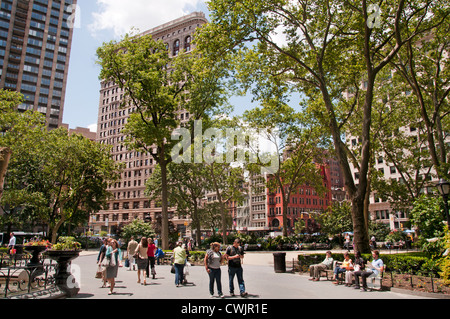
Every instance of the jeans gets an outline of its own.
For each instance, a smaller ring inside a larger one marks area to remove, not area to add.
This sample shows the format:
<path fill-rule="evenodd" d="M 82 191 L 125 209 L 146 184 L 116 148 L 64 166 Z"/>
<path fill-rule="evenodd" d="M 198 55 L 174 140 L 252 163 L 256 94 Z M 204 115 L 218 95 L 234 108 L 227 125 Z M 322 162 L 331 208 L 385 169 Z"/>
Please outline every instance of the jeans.
<path fill-rule="evenodd" d="M 217 286 L 218 293 L 219 295 L 223 295 L 222 291 L 221 278 L 221 269 L 219 268 L 217 269 L 209 268 L 210 272 L 209 273 L 209 280 L 210 278 L 209 286 L 210 294 L 213 295 L 214 293 L 214 281 L 216 282 Z"/>
<path fill-rule="evenodd" d="M 243 268 L 241 267 L 230 267 L 228 268 L 229 278 L 229 283 L 230 293 L 234 293 L 234 285 L 233 280 L 234 282 L 234 277 L 236 274 L 238 280 L 239 288 L 241 294 L 245 292 L 245 284 L 243 278 Z"/>
<path fill-rule="evenodd" d="M 185 264 L 176 264 L 175 262 L 174 266 L 175 270 L 175 284 L 178 285 L 182 284 L 183 283 L 184 275 L 183 273 Z"/>
<path fill-rule="evenodd" d="M 156 274 L 155 265 L 155 257 L 148 257 L 149 262 L 148 263 L 146 269 L 146 273 L 147 279 L 150 275 L 150 271 L 149 271 L 151 268 L 151 275 Z"/>
<path fill-rule="evenodd" d="M 358 289 L 360 286 L 359 276 L 362 280 L 362 286 L 363 288 L 367 288 L 367 278 L 373 274 L 373 271 L 369 271 L 355 271 L 354 274 L 355 281 L 355 285 Z"/>
<path fill-rule="evenodd" d="M 335 266 L 337 267 L 334 269 L 334 273 L 337 280 L 338 278 L 340 273 L 345 273 L 347 270 L 344 268 L 340 268 L 339 266 Z"/>

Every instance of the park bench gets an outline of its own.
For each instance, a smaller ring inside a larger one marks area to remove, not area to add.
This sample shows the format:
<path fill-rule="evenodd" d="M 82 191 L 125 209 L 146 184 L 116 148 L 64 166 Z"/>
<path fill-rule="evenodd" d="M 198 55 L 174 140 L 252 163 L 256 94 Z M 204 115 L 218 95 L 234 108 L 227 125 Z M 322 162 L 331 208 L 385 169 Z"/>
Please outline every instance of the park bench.
<path fill-rule="evenodd" d="M 165 264 L 169 264 L 169 266 L 172 262 L 173 254 L 173 252 L 165 252 L 164 258 L 163 258 L 162 262 L 163 266 Z"/>
<path fill-rule="evenodd" d="M 326 277 L 328 281 L 329 280 L 332 280 L 334 275 L 334 269 L 339 265 L 343 263 L 335 260 L 333 263 L 332 269 L 326 269 L 321 271 L 320 273 L 320 277 Z M 338 276 L 337 280 L 340 282 L 346 281 L 345 280 L 345 273 L 340 273 Z"/>
<path fill-rule="evenodd" d="M 383 289 L 382 284 L 383 278 L 386 271 L 386 265 L 384 265 L 384 270 L 377 275 L 372 274 L 372 275 L 367 278 L 367 285 L 369 289 L 373 290 L 380 291 Z"/>

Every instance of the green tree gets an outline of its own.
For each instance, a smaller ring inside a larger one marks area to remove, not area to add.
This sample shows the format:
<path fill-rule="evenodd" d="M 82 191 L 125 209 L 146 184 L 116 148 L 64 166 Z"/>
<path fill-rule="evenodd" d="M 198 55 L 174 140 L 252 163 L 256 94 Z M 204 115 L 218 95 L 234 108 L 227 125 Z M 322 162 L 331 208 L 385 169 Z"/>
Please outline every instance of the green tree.
<path fill-rule="evenodd" d="M 130 240 L 132 236 L 137 239 L 144 237 L 149 238 L 150 238 L 155 236 L 155 232 L 151 224 L 147 223 L 144 221 L 140 219 L 135 219 L 130 223 L 122 228 L 121 237 L 123 237 L 125 241 L 129 241 Z"/>
<path fill-rule="evenodd" d="M 30 136 L 35 135 L 41 134 L 45 128 L 45 118 L 40 114 L 32 111 L 18 112 L 17 108 L 23 101 L 23 95 L 17 92 L 0 89 L 0 176 L 0 201 L 3 193 L 4 180 L 11 157 L 16 158 L 20 157 L 23 150 L 19 147 L 26 148 L 36 140 Z M 30 143 L 29 145 L 25 144 Z"/>
<path fill-rule="evenodd" d="M 409 39 L 407 43 L 391 62 L 394 76 L 400 77 L 404 86 L 396 85 L 396 89 L 413 94 L 402 96 L 421 119 L 420 124 L 423 128 L 425 139 L 427 143 L 429 156 L 439 178 L 449 179 L 450 157 L 450 148 L 445 139 L 450 128 L 450 122 L 449 118 L 450 106 L 448 97 L 450 93 L 450 61 L 448 57 L 448 51 L 450 47 L 450 37 L 448 31 L 450 26 L 448 17 L 434 29 L 418 38 Z M 440 12 L 436 14 L 436 21 L 448 15 L 450 10 L 448 5 L 441 8 Z"/>
<path fill-rule="evenodd" d="M 308 108 L 329 130 L 334 146 L 336 155 L 345 176 L 345 186 L 352 204 L 352 216 L 356 248 L 362 252 L 369 252 L 368 217 L 364 210 L 369 189 L 369 166 L 373 157 L 371 136 L 372 124 L 372 107 L 377 76 L 409 41 L 431 30 L 448 16 L 448 2 L 430 0 L 419 3 L 400 0 L 388 2 L 356 1 L 299 1 L 294 3 L 287 0 L 210 0 L 209 5 L 211 23 L 201 31 L 199 45 L 205 56 L 213 61 L 227 59 L 238 79 L 260 99 L 280 93 L 286 98 L 293 92 L 300 92 L 306 96 Z M 351 169 L 346 143 L 344 139 L 345 124 L 355 111 L 363 115 L 360 124 L 361 152 L 358 157 L 359 180 L 355 182 Z M 342 94 L 345 89 L 351 94 Z M 435 16 L 440 18 L 436 23 Z"/>
<path fill-rule="evenodd" d="M 154 41 L 151 35 L 142 36 L 126 35 L 120 42 L 113 41 L 105 44 L 97 50 L 98 62 L 101 66 L 100 78 L 104 81 L 112 81 L 124 90 L 124 106 L 131 107 L 136 109 L 130 116 L 124 130 L 124 134 L 128 136 L 128 144 L 134 149 L 150 153 L 160 167 L 162 190 L 161 194 L 162 214 L 161 244 L 163 249 L 168 249 L 168 194 L 167 167 L 171 160 L 170 154 L 173 144 L 171 137 L 172 132 L 178 127 L 177 112 L 184 89 L 182 73 L 171 67 L 173 63 L 163 41 Z"/>
<path fill-rule="evenodd" d="M 70 220 L 86 223 L 90 214 L 102 209 L 110 195 L 107 189 L 108 185 L 117 179 L 120 167 L 113 161 L 107 148 L 79 135 L 69 135 L 67 130 L 62 128 L 49 131 L 42 125 L 27 128 L 23 130 L 11 130 L 3 136 L 5 144 L 12 150 L 12 156 L 6 178 L 5 196 L 1 199 L 1 205 L 11 212 L 20 212 L 19 221 L 24 223 L 43 222 L 48 224 L 53 243 L 56 243 L 58 231 L 63 224 Z"/>
<path fill-rule="evenodd" d="M 272 147 L 274 154 L 273 160 L 276 165 L 272 165 L 275 169 L 269 172 L 267 186 L 271 194 L 280 189 L 283 207 L 282 216 L 283 236 L 288 237 L 288 207 L 291 195 L 297 192 L 300 186 L 307 184 L 315 188 L 318 193 L 324 195 L 326 191 L 324 179 L 317 164 L 322 162 L 326 146 L 326 137 L 315 124 L 313 119 L 307 118 L 287 105 L 273 98 L 261 108 L 255 108 L 244 113 L 243 120 L 251 129 L 256 129 L 259 133 L 264 132 L 264 137 Z M 253 174 L 258 174 L 262 167 L 268 166 L 258 157 L 259 149 L 251 149 L 257 158 L 256 164 L 248 165 Z"/>
<path fill-rule="evenodd" d="M 226 91 L 220 82 L 220 67 L 208 68 L 202 66 L 202 59 L 195 53 L 181 53 L 175 57 L 170 57 L 166 45 L 161 41 L 155 41 L 151 35 L 138 36 L 134 35 L 127 35 L 118 42 L 105 43 L 97 52 L 99 63 L 102 67 L 100 78 L 106 81 L 112 81 L 124 90 L 124 107 L 132 107 L 136 110 L 130 116 L 124 130 L 124 134 L 128 136 L 127 143 L 131 148 L 151 154 L 160 168 L 162 218 L 161 237 L 163 249 L 168 249 L 169 228 L 168 219 L 168 203 L 169 199 L 168 180 L 168 166 L 173 160 L 171 151 L 178 143 L 174 136 L 181 123 L 179 116 L 182 110 L 190 113 L 190 120 L 187 124 L 191 134 L 192 142 L 194 137 L 193 121 L 215 115 L 215 110 L 221 106 L 225 100 Z"/>
<path fill-rule="evenodd" d="M 413 203 L 413 208 L 410 212 L 409 217 L 412 224 L 416 226 L 420 243 L 422 245 L 426 244 L 427 239 L 438 238 L 444 236 L 444 226 L 443 221 L 446 220 L 445 214 L 443 208 L 442 200 L 434 196 L 422 195 Z"/>
<path fill-rule="evenodd" d="M 18 112 L 17 108 L 23 100 L 23 96 L 19 93 L 10 91 L 0 90 L 0 199 L 0 204 L 5 214 L 1 218 L 1 224 L 6 225 L 9 233 L 12 225 L 17 225 L 19 228 L 25 224 L 30 224 L 35 220 L 32 207 L 42 205 L 46 202 L 40 191 L 33 190 L 33 184 L 28 182 L 30 176 L 36 176 L 40 175 L 39 164 L 39 154 L 38 150 L 43 137 L 46 133 L 45 118 L 39 113 L 31 111 L 22 112 Z"/>
<path fill-rule="evenodd" d="M 317 221 L 320 225 L 322 233 L 326 233 L 330 235 L 330 236 L 339 235 L 342 245 L 342 234 L 345 232 L 351 231 L 353 228 L 351 217 L 351 207 L 349 203 L 345 202 L 339 203 L 335 202 L 332 206 L 331 210 L 325 213 L 318 216 Z"/>
<path fill-rule="evenodd" d="M 206 165 L 191 163 L 183 163 L 177 164 L 172 162 L 168 167 L 168 199 L 170 207 L 176 207 L 177 214 L 181 216 L 189 216 L 192 221 L 192 229 L 195 230 L 197 243 L 201 243 L 201 222 L 204 217 L 202 206 L 202 201 L 206 191 L 210 185 L 208 181 L 209 173 L 206 169 Z M 150 178 L 146 181 L 146 194 L 150 200 L 160 200 L 161 196 L 160 170 L 156 169 Z"/>
<path fill-rule="evenodd" d="M 205 164 L 210 179 L 211 187 L 211 192 L 216 194 L 217 201 L 217 205 L 208 208 L 218 208 L 220 213 L 221 221 L 222 239 L 223 244 L 227 245 L 227 231 L 231 226 L 230 214 L 229 213 L 226 205 L 234 201 L 234 202 L 241 203 L 244 197 L 244 191 L 240 186 L 242 183 L 244 176 L 244 172 L 242 167 L 234 167 L 229 163 L 214 163 Z"/>

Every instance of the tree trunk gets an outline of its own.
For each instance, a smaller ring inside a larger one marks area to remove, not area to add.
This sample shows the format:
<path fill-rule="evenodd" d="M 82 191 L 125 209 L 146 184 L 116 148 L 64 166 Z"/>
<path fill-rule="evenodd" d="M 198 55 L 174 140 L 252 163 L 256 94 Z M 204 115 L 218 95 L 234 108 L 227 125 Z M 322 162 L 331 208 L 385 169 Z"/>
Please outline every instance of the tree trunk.
<path fill-rule="evenodd" d="M 160 159 L 159 163 L 161 171 L 161 176 L 162 196 L 161 201 L 162 199 L 162 210 L 161 217 L 162 215 L 161 223 L 162 221 L 161 230 L 161 241 L 162 241 L 161 245 L 163 250 L 169 250 L 169 242 L 168 209 L 168 194 L 167 171 L 167 163 L 165 157 L 165 150 L 163 145 L 160 149 Z"/>
<path fill-rule="evenodd" d="M 282 232 L 284 237 L 288 237 L 287 220 L 288 201 L 284 199 L 284 195 L 283 197 L 283 207 L 282 218 L 283 228 L 283 232 Z"/>
<path fill-rule="evenodd" d="M 363 253 L 370 253 L 369 236 L 366 227 L 366 220 L 364 214 L 365 196 L 359 196 L 352 199 L 352 213 L 354 236 L 354 250 Z"/>
<path fill-rule="evenodd" d="M 3 147 L 1 148 L 0 149 L 0 201 L 2 196 L 3 192 L 4 181 L 9 162 L 11 155 L 11 151 L 9 148 Z"/>
<path fill-rule="evenodd" d="M 200 245 L 201 241 L 201 226 L 200 221 L 198 215 L 198 204 L 196 199 L 194 197 L 193 202 L 194 206 L 192 214 L 192 222 L 191 227 L 192 231 L 194 228 L 196 232 L 195 236 L 197 244 L 197 246 Z"/>
<path fill-rule="evenodd" d="M 52 234 L 51 240 L 52 244 L 56 244 L 57 242 L 57 236 L 59 228 L 62 226 L 65 221 L 65 218 L 62 213 L 61 216 L 61 218 L 52 230 L 51 232 Z"/>

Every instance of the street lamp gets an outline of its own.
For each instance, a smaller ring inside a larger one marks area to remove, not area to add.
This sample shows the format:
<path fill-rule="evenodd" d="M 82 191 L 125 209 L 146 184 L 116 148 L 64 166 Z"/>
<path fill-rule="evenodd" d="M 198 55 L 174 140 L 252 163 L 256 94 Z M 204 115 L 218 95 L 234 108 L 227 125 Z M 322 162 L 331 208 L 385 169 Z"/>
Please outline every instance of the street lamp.
<path fill-rule="evenodd" d="M 445 213 L 447 217 L 447 223 L 449 230 L 450 228 L 450 220 L 448 202 L 448 198 L 450 190 L 450 183 L 447 181 L 443 179 L 442 178 L 436 186 L 437 187 L 439 192 L 442 196 L 444 201 L 444 207 Z"/>

